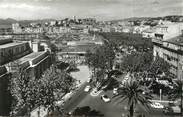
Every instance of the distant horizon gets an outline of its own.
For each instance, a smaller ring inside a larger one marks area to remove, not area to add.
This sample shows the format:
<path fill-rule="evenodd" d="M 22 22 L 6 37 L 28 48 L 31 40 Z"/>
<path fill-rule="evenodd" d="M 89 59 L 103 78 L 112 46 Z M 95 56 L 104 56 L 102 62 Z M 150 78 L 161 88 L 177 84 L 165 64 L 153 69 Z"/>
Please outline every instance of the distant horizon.
<path fill-rule="evenodd" d="M 24 21 L 39 20 L 62 20 L 66 18 L 74 19 L 73 18 L 71 15 L 70 17 L 56 18 L 47 18 L 33 19 L 18 19 L 9 17 L 7 18 L 0 18 L 0 19 L 5 20 L 10 19 L 18 21 Z M 149 17 L 145 17 L 141 16 L 143 17 L 139 16 L 140 17 L 136 16 L 138 17 L 130 17 L 118 19 L 103 20 L 99 20 L 96 18 L 97 22 L 98 21 L 111 21 L 115 20 L 113 21 L 118 20 L 122 20 L 134 18 L 156 18 L 160 17 L 173 16 L 178 16 L 183 17 L 183 15 L 166 15 L 164 16 L 159 16 Z M 96 17 L 88 17 L 90 16 L 86 17 L 81 17 L 83 18 L 79 17 L 76 16 L 76 19 L 93 18 L 94 18 Z"/>
<path fill-rule="evenodd" d="M 18 20 L 26 20 L 47 19 L 61 19 L 61 18 L 77 16 L 81 18 L 89 17 L 93 17 L 100 21 L 104 21 L 120 19 L 124 19 L 132 17 L 157 17 L 171 15 L 183 15 L 183 1 L 181 0 L 0 0 L 0 14 L 1 14 L 0 18 L 10 18 Z"/>

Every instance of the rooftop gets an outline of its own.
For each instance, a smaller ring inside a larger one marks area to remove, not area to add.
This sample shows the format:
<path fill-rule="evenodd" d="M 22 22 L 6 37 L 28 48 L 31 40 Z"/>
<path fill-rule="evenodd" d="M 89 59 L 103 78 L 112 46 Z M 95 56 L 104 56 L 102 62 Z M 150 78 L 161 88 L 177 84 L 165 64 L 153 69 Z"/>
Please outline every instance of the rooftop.
<path fill-rule="evenodd" d="M 3 45 L 8 43 L 12 43 L 14 41 L 10 38 L 8 38 L 0 36 L 0 45 Z"/>
<path fill-rule="evenodd" d="M 9 43 L 1 45 L 0 44 L 0 49 L 5 48 L 16 46 L 24 43 L 28 43 L 26 42 L 11 42 L 13 43 Z"/>
<path fill-rule="evenodd" d="M 167 40 L 164 42 L 168 42 L 174 44 L 183 46 L 183 34 L 182 36 L 178 36 Z"/>
<path fill-rule="evenodd" d="M 42 52 L 34 52 L 30 54 L 29 54 L 26 56 L 25 56 L 19 60 L 22 62 L 22 63 L 28 61 L 30 61 L 40 56 L 45 53 L 44 51 Z"/>

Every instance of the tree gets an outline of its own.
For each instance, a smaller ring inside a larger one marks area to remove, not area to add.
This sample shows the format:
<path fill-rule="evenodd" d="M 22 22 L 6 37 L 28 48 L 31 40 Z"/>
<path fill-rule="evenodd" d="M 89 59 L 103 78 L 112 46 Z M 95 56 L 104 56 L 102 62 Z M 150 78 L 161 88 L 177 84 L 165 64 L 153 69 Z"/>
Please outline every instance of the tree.
<path fill-rule="evenodd" d="M 182 91 L 182 81 L 178 81 L 180 80 L 176 81 L 175 82 L 173 86 L 173 88 L 174 89 L 170 90 L 169 95 L 170 93 L 169 98 L 170 98 L 174 100 L 180 98 L 181 98 L 182 94 L 181 95 Z"/>
<path fill-rule="evenodd" d="M 152 62 L 153 58 L 152 53 L 150 52 L 137 52 L 130 54 L 124 57 L 123 61 L 120 65 L 121 70 L 124 71 L 133 73 L 134 72 L 142 72 L 148 70 L 148 69 Z"/>
<path fill-rule="evenodd" d="M 181 112 L 183 115 L 183 82 L 179 80 L 177 81 L 176 81 L 172 90 L 170 90 L 169 94 L 170 94 L 169 98 L 175 100 L 175 99 L 179 99 L 180 97 L 181 101 L 180 102 Z"/>
<path fill-rule="evenodd" d="M 104 77 L 105 72 L 111 71 L 112 69 L 115 56 L 115 54 L 112 47 L 108 45 L 103 45 L 105 46 L 101 46 L 99 49 L 98 47 L 94 53 L 92 53 L 89 51 L 87 51 L 86 56 L 86 61 L 89 66 L 89 67 L 94 69 L 94 73 L 96 73 L 96 70 L 103 73 L 101 73 Z"/>
<path fill-rule="evenodd" d="M 54 108 L 55 106 L 55 101 L 59 100 L 67 93 L 72 89 L 74 81 L 75 81 L 70 75 L 63 71 L 59 70 L 54 66 L 51 67 L 51 68 L 46 71 L 45 72 L 42 77 L 42 78 L 39 79 L 37 83 L 41 84 L 41 87 L 39 87 L 41 92 L 39 92 L 40 94 L 39 98 L 41 98 L 39 105 L 43 105 L 45 107 L 50 107 Z"/>
<path fill-rule="evenodd" d="M 77 107 L 73 112 L 72 116 L 75 117 L 75 116 L 78 117 L 76 116 L 88 117 L 92 117 L 96 116 L 99 117 L 103 117 L 104 115 L 100 113 L 101 112 L 94 110 L 90 110 L 92 109 L 88 106 L 83 106 L 85 107 Z"/>
<path fill-rule="evenodd" d="M 25 70 L 21 71 L 14 75 L 15 77 L 12 78 L 12 83 L 11 87 L 12 91 L 12 94 L 15 99 L 13 108 L 14 112 L 14 115 L 21 116 L 19 115 L 24 115 L 29 109 L 29 113 L 34 107 L 38 107 L 43 106 L 50 109 L 50 111 L 53 111 L 56 107 L 55 103 L 58 99 L 59 100 L 67 93 L 71 90 L 74 83 L 74 80 L 70 75 L 63 71 L 57 69 L 54 65 L 52 66 L 44 72 L 43 76 L 39 79 L 30 78 L 26 71 Z M 24 110 L 24 109 L 27 111 L 20 113 L 20 111 L 18 112 L 18 110 Z"/>
<path fill-rule="evenodd" d="M 152 98 L 151 95 L 143 93 L 144 92 L 143 88 L 139 85 L 139 82 L 138 82 L 133 79 L 134 77 L 131 76 L 131 80 L 130 80 L 124 84 L 124 86 L 119 88 L 118 90 L 118 94 L 115 96 L 113 97 L 119 100 L 121 101 L 119 102 L 124 102 L 122 101 L 126 100 L 128 101 L 129 109 L 130 117 L 133 117 L 134 113 L 134 109 L 136 105 L 137 104 L 141 104 L 145 107 L 150 107 L 147 105 L 151 103 L 150 99 Z"/>
<path fill-rule="evenodd" d="M 85 56 L 86 60 L 86 64 L 87 64 L 90 69 L 92 65 L 92 52 L 89 50 L 87 50 Z"/>
<path fill-rule="evenodd" d="M 109 43 L 113 45 L 113 47 L 117 46 L 117 48 L 122 45 L 129 46 L 133 46 L 136 50 L 140 52 L 141 51 L 147 50 L 151 50 L 151 52 L 153 48 L 153 44 L 151 40 L 149 39 L 143 38 L 142 35 L 138 34 L 122 33 L 114 32 L 110 33 L 112 32 L 108 33 L 102 33 L 98 34 L 100 35 L 104 38 L 109 41 Z"/>
<path fill-rule="evenodd" d="M 53 53 L 56 53 L 58 51 L 58 47 L 54 44 L 50 42 L 48 44 L 50 45 L 48 45 Z"/>
<path fill-rule="evenodd" d="M 20 63 L 17 61 L 14 62 L 10 64 L 12 65 L 8 67 L 10 67 L 13 68 L 15 72 L 12 73 L 11 84 L 10 86 L 11 94 L 13 97 L 12 110 L 12 114 L 16 114 L 20 112 L 18 111 L 22 109 L 21 108 L 26 106 L 31 104 L 28 102 L 27 101 L 29 94 L 28 94 L 32 88 L 30 84 L 29 83 L 29 79 L 30 79 L 28 74 L 27 74 L 26 70 L 22 69 Z"/>
<path fill-rule="evenodd" d="M 164 74 L 169 75 L 170 71 L 169 73 L 170 66 L 171 67 L 169 63 L 168 63 L 163 59 L 158 56 L 157 56 L 153 62 L 151 64 L 150 68 L 148 69 L 148 73 L 149 72 L 154 75 L 157 76 L 157 74 L 159 74 L 166 73 Z"/>

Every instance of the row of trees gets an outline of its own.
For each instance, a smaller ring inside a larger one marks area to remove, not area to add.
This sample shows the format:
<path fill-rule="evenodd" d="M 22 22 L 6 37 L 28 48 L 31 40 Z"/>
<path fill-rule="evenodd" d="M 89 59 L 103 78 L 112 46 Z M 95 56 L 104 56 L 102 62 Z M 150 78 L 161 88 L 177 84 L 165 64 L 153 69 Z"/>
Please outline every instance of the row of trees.
<path fill-rule="evenodd" d="M 145 72 L 149 74 L 154 75 L 154 77 L 158 75 L 159 74 L 166 73 L 164 74 L 169 75 L 169 72 L 170 66 L 166 61 L 161 58 L 157 56 L 157 57 L 153 59 L 153 55 L 151 51 L 147 51 L 149 52 L 136 52 L 128 55 L 124 57 L 122 63 L 120 64 L 120 68 L 122 71 L 134 73 L 135 72 Z"/>
<path fill-rule="evenodd" d="M 86 62 L 90 69 L 91 68 L 93 71 L 95 76 L 96 75 L 98 76 L 95 78 L 99 78 L 97 80 L 99 81 L 104 78 L 104 76 L 107 72 L 111 71 L 113 66 L 115 55 L 115 54 L 111 45 L 103 45 L 105 46 L 101 46 L 101 47 L 96 49 L 96 52 L 93 53 L 89 51 L 87 51 L 86 56 Z"/>
<path fill-rule="evenodd" d="M 104 39 L 108 40 L 111 45 L 115 48 L 118 49 L 119 46 L 123 45 L 128 46 L 132 46 L 138 51 L 145 51 L 150 49 L 151 51 L 153 48 L 153 44 L 151 40 L 152 39 L 143 38 L 142 35 L 138 34 L 124 33 L 118 33 L 114 32 L 116 33 L 102 33 L 98 34 L 101 35 Z"/>
<path fill-rule="evenodd" d="M 120 86 L 120 85 L 119 81 L 117 84 L 116 80 L 113 80 L 113 76 L 110 74 L 113 74 L 115 70 L 109 67 L 105 67 L 108 66 L 113 65 L 115 54 L 113 50 L 117 51 L 119 50 L 121 45 L 130 46 L 134 47 L 137 51 L 130 54 L 123 55 L 122 61 L 119 66 L 120 66 L 118 70 L 122 73 L 129 73 L 130 75 L 129 82 L 128 80 L 125 84 L 121 84 L 124 86 L 118 88 L 118 94 L 114 98 L 118 99 L 121 101 L 127 100 L 128 101 L 130 117 L 133 117 L 134 109 L 137 104 L 141 104 L 146 107 L 148 108 L 148 107 L 151 102 L 150 100 L 153 98 L 150 94 L 149 90 L 150 88 L 154 89 L 152 87 L 148 87 L 149 85 L 154 86 L 152 85 L 156 84 L 155 89 L 159 88 L 163 88 L 156 82 L 156 78 L 162 78 L 162 76 L 167 79 L 167 78 L 171 77 L 169 72 L 170 66 L 166 61 L 159 57 L 155 57 L 157 58 L 153 59 L 152 44 L 151 40 L 145 39 L 144 39 L 139 35 L 135 35 L 119 33 L 112 34 L 110 33 L 102 33 L 101 35 L 105 38 L 106 42 L 104 46 L 103 47 L 107 46 L 106 47 L 106 48 L 101 48 L 94 53 L 88 52 L 87 51 L 86 58 L 87 64 L 92 68 L 94 69 L 94 75 L 96 70 L 98 72 L 102 75 L 97 75 L 96 78 L 101 80 L 97 80 L 99 81 L 106 81 L 101 85 L 107 84 L 108 86 L 110 85 L 114 86 L 115 85 Z M 169 97 L 179 97 L 181 93 L 180 92 L 180 86 L 178 82 L 173 85 L 173 89 L 168 92 L 171 96 Z M 147 84 L 146 78 L 150 78 L 152 79 L 148 85 Z M 105 78 L 100 76 L 106 76 L 106 72 L 108 75 L 107 80 L 102 80 Z M 112 61 L 112 64 L 107 64 L 110 63 L 106 61 Z M 179 96 L 176 92 L 176 91 L 178 91 Z M 112 83 L 111 82 L 111 81 L 116 81 Z M 111 48 L 109 49 L 105 49 L 107 48 Z M 109 57 L 109 55 L 111 56 L 113 57 Z M 103 71 L 105 72 L 100 72 Z M 111 87 L 106 87 L 109 88 Z"/>
<path fill-rule="evenodd" d="M 57 69 L 55 65 L 53 65 L 47 70 L 45 72 L 40 79 L 36 79 L 29 77 L 29 75 L 26 70 L 23 70 L 19 69 L 19 71 L 13 74 L 11 75 L 13 75 L 11 83 L 11 92 L 14 99 L 13 101 L 12 108 L 12 115 L 15 116 L 15 115 L 18 116 L 26 113 L 27 111 L 29 115 L 30 113 L 30 111 L 36 107 L 38 107 L 42 106 L 49 109 L 54 110 L 56 107 L 56 101 L 60 100 L 64 95 L 72 90 L 73 85 L 75 81 L 69 74 L 64 71 Z"/>

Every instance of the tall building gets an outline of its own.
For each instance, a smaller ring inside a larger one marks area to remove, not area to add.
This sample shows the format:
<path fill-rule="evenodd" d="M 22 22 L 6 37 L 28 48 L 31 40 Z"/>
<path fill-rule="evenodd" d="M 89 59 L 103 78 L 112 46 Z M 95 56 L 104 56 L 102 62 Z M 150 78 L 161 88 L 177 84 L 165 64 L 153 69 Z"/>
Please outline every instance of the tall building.
<path fill-rule="evenodd" d="M 177 24 L 172 25 L 174 24 L 164 25 L 158 26 L 156 32 L 155 31 L 155 36 L 152 40 L 153 44 L 153 54 L 155 57 L 158 56 L 162 58 L 166 61 L 171 65 L 170 71 L 173 76 L 177 79 L 181 79 L 183 74 L 183 35 L 182 31 L 183 27 L 182 28 L 182 23 L 175 23 Z"/>

